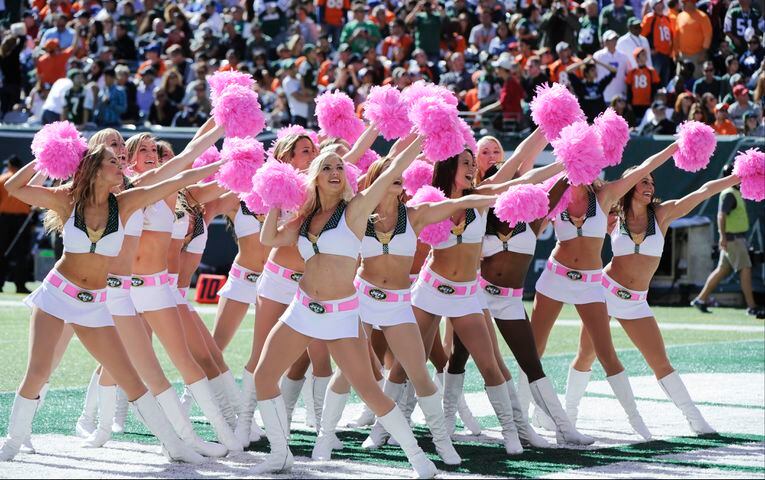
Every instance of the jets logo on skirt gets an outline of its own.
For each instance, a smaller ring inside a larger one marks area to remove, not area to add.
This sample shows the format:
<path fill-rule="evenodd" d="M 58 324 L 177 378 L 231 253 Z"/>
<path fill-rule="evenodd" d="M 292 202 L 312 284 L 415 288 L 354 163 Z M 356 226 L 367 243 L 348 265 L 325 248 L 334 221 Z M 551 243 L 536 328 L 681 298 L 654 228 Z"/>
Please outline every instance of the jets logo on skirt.
<path fill-rule="evenodd" d="M 255 283 L 259 277 L 259 274 L 255 273 L 249 273 L 251 274 L 247 274 L 245 278 L 249 281 L 253 283 Z"/>
<path fill-rule="evenodd" d="M 92 293 L 84 291 L 80 291 L 77 295 L 77 299 L 83 302 L 88 303 L 93 302 L 94 300 L 94 296 Z"/>
<path fill-rule="evenodd" d="M 295 272 L 290 275 L 290 279 L 296 282 L 297 282 L 302 278 L 303 274 L 301 273 Z"/>
<path fill-rule="evenodd" d="M 107 280 L 107 286 L 111 288 L 118 288 L 122 286 L 122 280 L 118 278 L 114 277 L 108 277 Z"/>
<path fill-rule="evenodd" d="M 619 289 L 618 291 L 617 289 L 616 295 L 620 298 L 625 300 L 629 300 L 632 299 L 632 293 L 628 291 L 623 289 Z"/>
<path fill-rule="evenodd" d="M 439 285 L 437 288 L 438 291 L 442 293 L 447 295 L 451 295 L 455 293 L 455 289 L 451 286 L 447 285 Z"/>
<path fill-rule="evenodd" d="M 570 271 L 565 275 L 570 279 L 575 281 L 577 280 L 581 280 L 583 276 L 580 272 L 576 271 Z"/>
<path fill-rule="evenodd" d="M 501 291 L 500 288 L 497 287 L 493 285 L 486 285 L 484 289 L 487 293 L 491 295 L 496 296 L 500 295 Z"/>
<path fill-rule="evenodd" d="M 324 314 L 326 310 L 324 306 L 319 303 L 315 302 L 310 302 L 308 306 L 309 309 L 313 312 L 317 314 Z"/>
<path fill-rule="evenodd" d="M 144 281 L 141 278 L 133 277 L 131 279 L 131 285 L 134 287 L 140 287 L 140 286 L 144 285 Z"/>
<path fill-rule="evenodd" d="M 369 296 L 374 299 L 377 300 L 381 301 L 387 299 L 387 295 L 383 290 L 377 289 L 371 289 L 369 292 Z"/>

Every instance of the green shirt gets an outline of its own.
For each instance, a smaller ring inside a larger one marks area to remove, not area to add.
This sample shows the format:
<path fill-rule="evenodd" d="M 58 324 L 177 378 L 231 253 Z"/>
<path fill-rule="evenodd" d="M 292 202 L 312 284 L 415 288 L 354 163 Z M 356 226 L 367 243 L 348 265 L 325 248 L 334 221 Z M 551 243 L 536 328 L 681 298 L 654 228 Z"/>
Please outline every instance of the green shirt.
<path fill-rule="evenodd" d="M 731 187 L 722 191 L 720 197 L 719 211 L 725 214 L 726 220 L 725 227 L 726 233 L 744 233 L 748 231 L 749 227 L 749 221 L 745 203 L 738 188 Z"/>
<path fill-rule="evenodd" d="M 599 36 L 599 17 L 594 17 L 592 18 L 585 15 L 579 19 L 580 27 L 578 34 L 579 51 L 585 54 L 593 54 L 601 48 Z"/>
<path fill-rule="evenodd" d="M 363 54 L 370 49 L 375 49 L 381 38 L 378 26 L 369 21 L 362 21 L 352 20 L 345 25 L 341 33 L 340 43 L 348 43 L 354 53 Z M 363 29 L 367 32 L 366 36 L 358 35 L 353 39 L 354 33 L 359 28 Z"/>
<path fill-rule="evenodd" d="M 630 18 L 634 17 L 634 13 L 632 7 L 625 5 L 620 9 L 616 9 L 612 3 L 602 9 L 600 16 L 599 35 L 601 39 L 604 32 L 608 30 L 613 30 L 620 36 L 625 35 L 628 31 L 627 23 Z"/>
<path fill-rule="evenodd" d="M 428 56 L 438 55 L 440 51 L 440 41 L 442 26 L 442 21 L 441 16 L 433 13 L 427 13 L 423 12 L 416 15 L 415 30 L 415 46 L 424 50 Z"/>
<path fill-rule="evenodd" d="M 761 18 L 761 14 L 753 4 L 748 12 L 744 12 L 739 5 L 728 9 L 724 19 L 723 31 L 738 37 L 743 40 L 746 29 L 750 27 L 754 29 L 756 35 L 761 35 L 758 26 L 758 22 Z M 740 48 L 731 43 L 731 47 L 740 54 L 746 50 L 746 44 Z"/>

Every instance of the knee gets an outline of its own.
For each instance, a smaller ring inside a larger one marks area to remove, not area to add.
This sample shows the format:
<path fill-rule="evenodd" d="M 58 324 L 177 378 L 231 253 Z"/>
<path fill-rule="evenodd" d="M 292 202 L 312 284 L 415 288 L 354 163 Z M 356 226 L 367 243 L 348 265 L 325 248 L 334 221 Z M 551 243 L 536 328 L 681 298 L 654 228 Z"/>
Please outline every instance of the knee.
<path fill-rule="evenodd" d="M 51 370 L 50 366 L 40 365 L 33 362 L 29 365 L 26 373 L 24 383 L 36 386 L 42 387 L 48 380 L 50 378 Z"/>
<path fill-rule="evenodd" d="M 256 391 L 264 391 L 270 388 L 278 385 L 278 379 L 272 372 L 265 368 L 260 365 L 258 365 L 255 369 L 253 376 L 256 388 Z"/>
<path fill-rule="evenodd" d="M 660 379 L 672 373 L 674 370 L 669 360 L 666 356 L 658 358 L 649 360 L 648 362 L 650 367 L 653 371 L 657 379 Z"/>

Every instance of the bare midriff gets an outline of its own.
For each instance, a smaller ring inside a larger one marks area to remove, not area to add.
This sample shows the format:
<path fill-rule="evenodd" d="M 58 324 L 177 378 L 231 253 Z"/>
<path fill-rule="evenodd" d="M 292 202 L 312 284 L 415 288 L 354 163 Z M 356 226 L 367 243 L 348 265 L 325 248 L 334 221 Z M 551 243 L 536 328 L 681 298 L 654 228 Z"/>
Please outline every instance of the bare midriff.
<path fill-rule="evenodd" d="M 304 274 L 300 281 L 300 288 L 313 299 L 323 301 L 341 299 L 354 295 L 356 290 L 353 284 L 358 264 L 357 260 L 345 256 L 326 254 L 316 254 L 307 262 Z"/>
<path fill-rule="evenodd" d="M 604 272 L 615 281 L 627 289 L 638 291 L 644 291 L 649 289 L 650 282 L 660 263 L 661 258 L 639 254 L 632 254 L 621 256 L 613 257 L 610 263 L 604 268 Z"/>
<path fill-rule="evenodd" d="M 497 286 L 516 289 L 523 288 L 526 276 L 534 255 L 530 255 L 516 252 L 506 252 L 502 251 L 489 257 L 484 257 L 481 263 L 481 276 L 490 283 Z"/>
<path fill-rule="evenodd" d="M 168 269 L 168 253 L 171 241 L 171 232 L 150 231 L 144 230 L 141 236 L 137 255 L 135 259 L 133 274 L 140 275 L 151 275 L 162 271 Z"/>
<path fill-rule="evenodd" d="M 259 233 L 255 233 L 238 239 L 238 252 L 234 260 L 235 263 L 246 269 L 256 272 L 262 272 L 266 261 L 269 256 L 270 248 L 263 246 L 260 241 Z"/>
<path fill-rule="evenodd" d="M 57 262 L 54 268 L 68 281 L 83 289 L 96 290 L 105 288 L 110 265 L 113 258 L 94 253 L 64 253 L 60 260 Z"/>
<path fill-rule="evenodd" d="M 380 255 L 362 260 L 359 272 L 359 276 L 366 281 L 380 288 L 394 290 L 400 290 L 409 288 L 410 284 L 409 275 L 412 265 L 412 261 L 414 257 L 409 257 L 397 255 Z"/>
<path fill-rule="evenodd" d="M 587 270 L 598 270 L 602 268 L 601 252 L 602 250 L 604 239 L 595 237 L 578 237 L 564 241 L 558 241 L 552 252 L 551 257 L 552 260 L 570 269 Z"/>
<path fill-rule="evenodd" d="M 171 239 L 169 246 L 167 255 L 168 259 L 167 267 L 168 273 L 175 274 L 180 272 L 181 268 L 181 249 L 184 243 L 184 239 Z"/>
<path fill-rule="evenodd" d="M 133 273 L 133 264 L 139 244 L 140 238 L 141 237 L 125 235 L 119 255 L 113 258 L 109 267 L 109 273 L 113 275 L 128 276 Z"/>
<path fill-rule="evenodd" d="M 297 246 L 292 245 L 290 246 L 285 246 L 272 249 L 268 257 L 270 261 L 282 267 L 298 272 L 303 272 L 305 269 L 305 263 L 300 255 Z"/>
<path fill-rule="evenodd" d="M 476 280 L 476 273 L 481 251 L 481 243 L 476 243 L 466 244 L 462 243 L 445 249 L 434 249 L 429 266 L 435 273 L 447 279 L 457 282 L 468 282 Z"/>

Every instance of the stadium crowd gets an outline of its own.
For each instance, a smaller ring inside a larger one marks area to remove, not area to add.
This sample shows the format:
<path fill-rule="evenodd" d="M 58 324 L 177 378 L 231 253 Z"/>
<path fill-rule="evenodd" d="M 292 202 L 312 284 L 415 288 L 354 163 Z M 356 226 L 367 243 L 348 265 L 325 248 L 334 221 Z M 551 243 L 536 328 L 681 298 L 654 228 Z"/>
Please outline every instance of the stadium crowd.
<path fill-rule="evenodd" d="M 205 78 L 217 70 L 235 69 L 250 72 L 257 80 L 259 99 L 272 127 L 313 123 L 314 98 L 325 89 L 343 90 L 360 106 L 373 85 L 392 84 L 402 88 L 420 79 L 441 83 L 457 93 L 461 110 L 502 130 L 520 129 L 528 125 L 528 105 L 538 84 L 564 82 L 575 92 L 590 120 L 610 104 L 638 134 L 670 134 L 686 119 L 705 121 L 720 134 L 764 136 L 765 74 L 764 21 L 758 0 L 586 0 L 581 2 L 553 0 L 390 0 L 353 3 L 348 0 L 177 0 L 0 0 L 0 118 L 5 123 L 37 125 L 67 119 L 84 128 L 128 125 L 201 126 L 212 110 Z"/>

